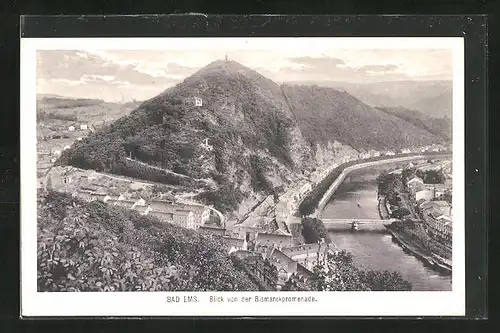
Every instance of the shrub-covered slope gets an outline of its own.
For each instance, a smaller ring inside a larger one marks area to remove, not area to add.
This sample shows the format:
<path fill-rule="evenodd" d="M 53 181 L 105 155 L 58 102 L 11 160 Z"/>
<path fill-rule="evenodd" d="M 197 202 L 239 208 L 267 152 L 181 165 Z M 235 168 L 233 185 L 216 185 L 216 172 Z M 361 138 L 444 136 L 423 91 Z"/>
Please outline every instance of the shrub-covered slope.
<path fill-rule="evenodd" d="M 201 235 L 194 231 L 159 222 L 157 219 L 145 216 L 100 202 L 87 203 L 58 192 L 50 192 L 39 197 L 38 242 L 38 291 L 209 291 L 228 291 L 259 290 L 244 272 L 235 267 L 220 240 Z"/>

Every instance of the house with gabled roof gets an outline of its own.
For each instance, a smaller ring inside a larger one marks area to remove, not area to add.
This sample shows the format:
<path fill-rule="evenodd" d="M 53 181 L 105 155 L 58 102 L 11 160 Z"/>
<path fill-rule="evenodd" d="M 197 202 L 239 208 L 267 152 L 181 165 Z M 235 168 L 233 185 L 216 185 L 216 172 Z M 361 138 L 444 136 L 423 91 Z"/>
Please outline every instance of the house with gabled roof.
<path fill-rule="evenodd" d="M 135 202 L 132 208 L 133 208 L 137 206 L 146 206 L 146 201 L 142 198 L 140 198 L 136 201 Z"/>
<path fill-rule="evenodd" d="M 107 193 L 92 193 L 91 196 L 92 196 L 92 200 L 96 200 L 103 201 L 103 203 L 105 199 L 107 200 L 109 199 Z"/>
<path fill-rule="evenodd" d="M 149 205 L 153 210 L 158 211 L 169 211 L 178 207 L 174 202 L 165 200 L 152 200 L 149 204 Z"/>
<path fill-rule="evenodd" d="M 279 284 L 283 284 L 289 279 L 291 275 L 297 272 L 298 267 L 298 263 L 294 260 L 275 247 L 272 247 L 265 259 L 269 260 L 269 262 L 277 268 L 278 274 Z"/>
<path fill-rule="evenodd" d="M 329 253 L 333 253 L 335 247 L 333 244 L 321 243 L 315 243 L 311 244 L 304 244 L 296 246 L 286 248 L 282 248 L 281 251 L 308 269 L 312 270 L 315 265 L 324 263 L 327 258 Z"/>
<path fill-rule="evenodd" d="M 423 199 L 427 201 L 431 200 L 434 198 L 434 194 L 433 191 L 425 188 L 423 188 L 415 191 L 415 199 L 417 202 Z"/>
<path fill-rule="evenodd" d="M 129 209 L 135 208 L 134 207 L 135 201 L 129 200 L 123 200 L 111 199 L 107 201 L 108 204 L 123 207 Z"/>
<path fill-rule="evenodd" d="M 407 181 L 407 185 L 410 187 L 416 184 L 422 184 L 423 186 L 424 182 L 421 178 L 417 176 L 413 176 L 412 178 Z"/>
<path fill-rule="evenodd" d="M 226 246 L 230 254 L 231 253 L 240 250 L 246 250 L 247 248 L 247 244 L 245 240 L 246 239 L 232 237 L 228 236 L 223 236 L 225 237 L 222 237 L 223 242 Z"/>
<path fill-rule="evenodd" d="M 148 215 L 148 213 L 152 211 L 151 207 L 149 206 L 136 206 L 132 208 L 133 210 L 138 212 L 142 215 Z"/>

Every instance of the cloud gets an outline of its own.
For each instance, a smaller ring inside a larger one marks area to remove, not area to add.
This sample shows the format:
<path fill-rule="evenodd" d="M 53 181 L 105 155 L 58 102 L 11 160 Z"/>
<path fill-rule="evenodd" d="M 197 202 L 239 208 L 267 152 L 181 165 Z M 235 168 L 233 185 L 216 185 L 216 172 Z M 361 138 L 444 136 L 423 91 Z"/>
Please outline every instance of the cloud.
<path fill-rule="evenodd" d="M 301 57 L 295 57 L 288 59 L 292 62 L 303 66 L 300 68 L 289 68 L 285 70 L 297 75 L 297 74 L 307 76 L 311 79 L 322 79 L 353 80 L 357 80 L 358 81 L 373 75 L 386 75 L 390 73 L 398 74 L 398 78 L 404 78 L 406 75 L 402 73 L 397 73 L 400 68 L 397 64 L 372 64 L 357 66 L 348 63 L 343 59 L 332 57 L 314 57 L 305 56 Z"/>
<path fill-rule="evenodd" d="M 122 94 L 131 99 L 143 96 L 151 97 L 180 82 L 214 60 L 223 59 L 227 51 L 223 49 L 204 50 L 87 50 L 49 50 L 37 52 L 37 87 L 49 93 L 57 93 L 61 89 L 72 89 L 75 93 L 92 95 L 100 98 L 114 100 L 121 99 Z M 440 50 L 406 50 L 386 49 L 382 50 L 306 49 L 298 51 L 277 48 L 276 50 L 234 50 L 229 53 L 229 58 L 253 69 L 276 82 L 332 81 L 361 82 L 432 79 L 450 79 L 452 71 L 451 52 Z"/>
<path fill-rule="evenodd" d="M 114 82 L 127 82 L 138 85 L 149 85 L 153 84 L 168 87 L 173 83 L 178 82 L 178 78 L 169 77 L 168 75 L 155 75 L 143 72 L 138 69 L 139 65 L 129 64 L 120 64 L 104 58 L 98 55 L 82 51 L 67 51 L 52 50 L 48 51 L 38 51 L 37 58 L 37 77 L 47 79 L 62 79 L 85 82 L 94 82 L 98 80 L 109 82 L 111 84 Z"/>
<path fill-rule="evenodd" d="M 369 73 L 367 72 L 380 73 L 393 72 L 399 69 L 400 67 L 396 65 L 390 64 L 388 65 L 366 65 L 359 68 L 358 70 L 362 72 Z"/>
<path fill-rule="evenodd" d="M 282 66 L 279 70 L 272 73 L 268 71 L 263 67 L 258 69 L 261 73 L 268 73 L 270 77 L 282 81 L 306 81 L 310 80 L 315 81 L 352 81 L 361 82 L 376 76 L 385 76 L 390 79 L 407 79 L 406 73 L 398 72 L 401 68 L 395 64 L 382 64 L 378 63 L 357 65 L 349 62 L 349 58 L 344 59 L 339 57 L 321 56 L 314 57 L 308 56 L 303 56 L 299 57 L 291 57 L 286 60 L 295 66 Z"/>
<path fill-rule="evenodd" d="M 338 67 L 336 66 L 341 65 L 345 64 L 344 60 L 336 58 L 326 57 L 314 57 L 305 56 L 301 57 L 293 57 L 289 59 L 291 62 L 315 68 L 328 67 Z"/>

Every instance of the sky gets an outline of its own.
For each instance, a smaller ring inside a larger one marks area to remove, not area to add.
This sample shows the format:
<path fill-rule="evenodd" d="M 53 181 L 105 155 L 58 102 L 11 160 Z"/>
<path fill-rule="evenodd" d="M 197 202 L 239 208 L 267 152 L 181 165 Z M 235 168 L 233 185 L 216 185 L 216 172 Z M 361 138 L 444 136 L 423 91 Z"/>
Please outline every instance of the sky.
<path fill-rule="evenodd" d="M 119 101 L 144 100 L 155 96 L 166 89 L 176 84 L 206 65 L 225 56 L 255 70 L 276 82 L 333 81 L 337 82 L 364 83 L 407 80 L 452 80 L 452 52 L 446 48 L 394 49 L 389 48 L 377 49 L 359 49 L 319 47 L 303 47 L 245 48 L 217 47 L 196 49 L 196 47 L 167 49 L 108 49 L 84 47 L 61 50 L 37 50 L 36 55 L 37 68 L 36 73 L 37 93 L 83 98 L 97 98 L 109 101 Z"/>

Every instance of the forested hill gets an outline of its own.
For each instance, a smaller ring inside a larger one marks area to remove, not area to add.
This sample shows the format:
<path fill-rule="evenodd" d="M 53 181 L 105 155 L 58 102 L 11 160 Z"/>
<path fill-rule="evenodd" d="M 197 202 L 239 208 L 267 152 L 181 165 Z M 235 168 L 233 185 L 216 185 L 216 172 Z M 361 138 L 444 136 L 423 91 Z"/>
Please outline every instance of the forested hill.
<path fill-rule="evenodd" d="M 389 114 L 394 115 L 398 117 L 407 122 L 424 129 L 433 134 L 444 139 L 446 141 L 450 141 L 452 138 L 452 122 L 450 118 L 446 116 L 442 117 L 433 117 L 416 110 L 409 110 L 405 108 L 399 107 L 395 107 L 391 108 L 377 108 L 380 110 Z"/>
<path fill-rule="evenodd" d="M 143 103 L 128 116 L 123 117 L 107 127 L 78 142 L 61 156 L 61 163 L 79 167 L 106 171 L 155 181 L 170 182 L 163 174 L 154 174 L 138 169 L 125 158 L 127 157 L 198 179 L 213 179 L 219 186 L 220 193 L 207 193 L 210 202 L 224 195 L 228 203 L 215 205 L 223 211 L 235 208 L 242 196 L 254 191 L 270 191 L 275 187 L 283 184 L 282 176 L 298 172 L 303 167 L 302 162 L 310 160 L 309 149 L 287 108 L 278 85 L 254 71 L 235 62 L 215 61 L 174 87 Z M 195 105 L 195 98 L 201 98 L 202 106 Z M 206 139 L 213 149 L 202 146 Z"/>
<path fill-rule="evenodd" d="M 442 138 L 430 133 L 424 128 L 408 122 L 394 115 L 366 105 L 348 93 L 325 87 L 296 85 L 283 85 L 282 89 L 290 108 L 293 113 L 302 133 L 310 143 L 319 143 L 336 140 L 357 149 L 365 149 L 372 148 L 376 149 L 399 148 L 407 146 L 422 145 L 441 142 Z"/>
<path fill-rule="evenodd" d="M 293 181 L 303 170 L 315 168 L 315 144 L 326 144 L 335 140 L 358 149 L 375 148 L 399 148 L 410 145 L 430 144 L 442 140 L 434 135 L 395 116 L 370 107 L 346 93 L 326 88 L 286 86 L 282 87 L 253 70 L 233 61 L 215 61 L 175 86 L 144 102 L 128 115 L 92 134 L 63 153 L 59 163 L 162 182 L 173 182 L 165 173 L 147 170 L 129 161 L 127 157 L 180 174 L 199 179 L 214 180 L 219 189 L 207 193 L 205 199 L 223 211 L 234 209 L 242 198 L 256 192 L 273 192 L 275 188 Z M 195 98 L 201 98 L 202 106 L 195 104 Z M 224 203 L 214 201 L 222 197 L 226 198 Z M 207 138 L 209 146 L 202 145 Z"/>

